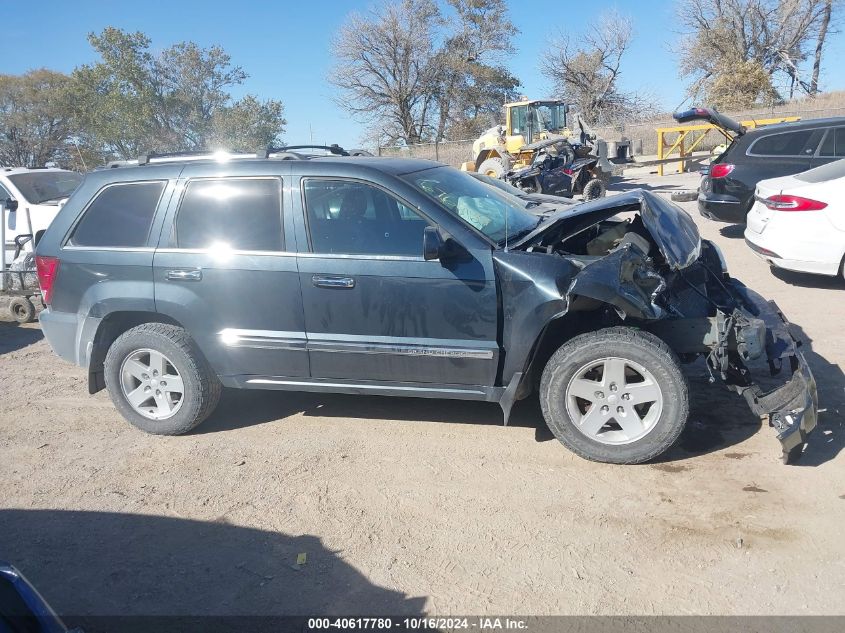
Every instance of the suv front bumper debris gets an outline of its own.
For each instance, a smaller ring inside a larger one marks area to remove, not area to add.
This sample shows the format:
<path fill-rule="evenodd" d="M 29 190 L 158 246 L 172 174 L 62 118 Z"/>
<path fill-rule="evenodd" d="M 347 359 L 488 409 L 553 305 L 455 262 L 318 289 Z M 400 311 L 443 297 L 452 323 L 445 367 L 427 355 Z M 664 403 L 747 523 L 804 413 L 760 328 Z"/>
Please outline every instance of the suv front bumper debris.
<path fill-rule="evenodd" d="M 764 419 L 773 427 L 782 446 L 784 464 L 799 458 L 809 433 L 817 426 L 818 408 L 817 386 L 809 366 L 799 348 L 801 343 L 790 334 L 788 321 L 774 301 L 767 301 L 758 294 L 732 279 L 729 287 L 742 299 L 745 309 L 764 334 L 765 353 L 772 376 L 777 375 L 786 367 L 791 373 L 790 378 L 780 386 L 765 392 L 758 384 L 751 381 L 750 373 L 736 357 L 730 358 L 727 373 L 723 372 L 723 378 L 730 387 L 743 395 L 754 413 Z M 731 336 L 736 337 L 741 331 L 738 324 Z M 709 360 L 718 355 L 718 348 L 712 354 Z"/>

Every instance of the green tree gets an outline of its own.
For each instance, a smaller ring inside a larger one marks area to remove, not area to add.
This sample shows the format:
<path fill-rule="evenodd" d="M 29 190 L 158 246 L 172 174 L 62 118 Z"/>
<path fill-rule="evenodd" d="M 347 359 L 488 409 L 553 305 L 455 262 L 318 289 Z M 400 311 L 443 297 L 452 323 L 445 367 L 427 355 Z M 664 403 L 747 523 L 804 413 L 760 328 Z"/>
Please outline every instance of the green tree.
<path fill-rule="evenodd" d="M 244 151 L 254 151 L 258 149 L 281 144 L 280 129 L 284 123 L 282 102 L 272 100 L 262 101 L 252 95 L 247 95 L 230 106 L 219 108 L 213 113 L 208 138 L 208 144 L 213 147 L 229 148 Z"/>
<path fill-rule="evenodd" d="M 150 151 L 160 152 L 209 149 L 212 143 L 223 139 L 240 148 L 278 143 L 285 126 L 282 103 L 274 100 L 262 102 L 251 96 L 233 103 L 228 90 L 243 83 L 247 76 L 241 67 L 232 65 L 229 55 L 219 45 L 204 49 L 192 42 L 179 43 L 167 48 L 158 55 L 151 53 L 151 39 L 141 32 L 131 33 L 110 27 L 99 34 L 89 34 L 89 41 L 101 58 L 98 62 L 77 68 L 72 75 L 73 101 L 83 144 L 105 157 L 128 159 Z M 242 132 L 250 136 L 233 137 L 233 132 Z"/>
<path fill-rule="evenodd" d="M 504 64 L 508 55 L 513 52 L 512 39 L 519 31 L 508 18 L 507 6 L 504 0 L 447 0 L 456 16 L 444 18 L 448 36 L 437 57 L 440 81 L 438 105 L 439 115 L 437 138 L 472 138 L 499 122 L 503 103 L 516 99 L 520 81 L 508 71 Z"/>
<path fill-rule="evenodd" d="M 10 166 L 42 167 L 49 162 L 65 162 L 67 158 L 68 143 L 73 133 L 72 115 L 67 94 L 69 80 L 66 75 L 45 69 L 30 71 L 22 75 L 0 75 L 0 164 Z"/>

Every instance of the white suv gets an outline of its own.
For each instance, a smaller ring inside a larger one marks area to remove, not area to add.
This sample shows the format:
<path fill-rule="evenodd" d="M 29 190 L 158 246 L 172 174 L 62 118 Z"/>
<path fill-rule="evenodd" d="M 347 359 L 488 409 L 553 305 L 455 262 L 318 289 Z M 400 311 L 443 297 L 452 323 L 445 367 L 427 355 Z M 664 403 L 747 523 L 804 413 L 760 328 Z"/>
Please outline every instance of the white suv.
<path fill-rule="evenodd" d="M 5 225 L 5 247 L 7 264 L 11 261 L 15 247 L 15 238 L 20 235 L 31 234 L 37 237 L 46 230 L 58 212 L 61 205 L 81 182 L 82 176 L 74 172 L 55 168 L 46 168 L 36 169 L 0 167 L 0 200 L 6 203 L 2 218 Z"/>

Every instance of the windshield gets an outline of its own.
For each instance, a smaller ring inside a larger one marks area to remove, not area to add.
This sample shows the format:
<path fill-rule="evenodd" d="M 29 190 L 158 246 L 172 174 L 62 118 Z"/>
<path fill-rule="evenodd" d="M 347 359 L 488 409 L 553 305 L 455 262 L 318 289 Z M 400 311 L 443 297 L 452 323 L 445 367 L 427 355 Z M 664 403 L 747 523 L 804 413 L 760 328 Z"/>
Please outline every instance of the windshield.
<path fill-rule="evenodd" d="M 536 106 L 537 127 L 538 131 L 557 131 L 562 130 L 565 126 L 565 106 L 561 104 L 542 104 Z"/>
<path fill-rule="evenodd" d="M 17 188 L 29 204 L 38 204 L 50 201 L 56 201 L 68 197 L 77 187 L 82 179 L 81 175 L 68 171 L 37 171 L 10 175 L 9 179 Z"/>
<path fill-rule="evenodd" d="M 403 178 L 462 220 L 482 233 L 490 239 L 500 245 L 504 245 L 506 237 L 509 241 L 532 230 L 541 220 L 526 211 L 523 202 L 451 167 L 439 167 L 405 175 Z"/>

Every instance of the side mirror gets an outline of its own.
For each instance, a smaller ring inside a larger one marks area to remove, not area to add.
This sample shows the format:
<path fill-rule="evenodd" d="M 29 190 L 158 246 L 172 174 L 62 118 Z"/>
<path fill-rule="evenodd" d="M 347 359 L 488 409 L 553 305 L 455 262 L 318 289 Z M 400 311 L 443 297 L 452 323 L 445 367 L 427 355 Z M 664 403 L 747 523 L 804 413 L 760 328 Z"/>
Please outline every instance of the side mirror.
<path fill-rule="evenodd" d="M 432 226 L 428 226 L 424 228 L 423 245 L 423 253 L 425 261 L 437 260 L 441 258 L 442 249 L 443 245 L 443 241 L 437 228 Z"/>
<path fill-rule="evenodd" d="M 12 198 L 8 198 L 8 199 L 4 201 L 4 206 L 7 210 L 11 212 L 15 212 L 18 208 L 18 201 Z"/>

